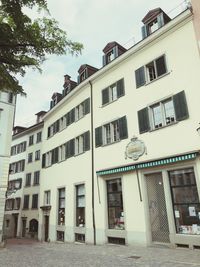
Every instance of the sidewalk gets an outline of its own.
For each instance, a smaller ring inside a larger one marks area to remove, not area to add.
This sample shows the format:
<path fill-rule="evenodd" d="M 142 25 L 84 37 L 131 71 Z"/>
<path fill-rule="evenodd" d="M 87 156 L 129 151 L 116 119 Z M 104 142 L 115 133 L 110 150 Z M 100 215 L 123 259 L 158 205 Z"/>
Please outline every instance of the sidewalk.
<path fill-rule="evenodd" d="M 173 249 L 162 247 L 139 247 L 112 245 L 108 245 L 96 246 L 83 244 L 65 243 L 42 243 L 32 240 L 23 240 L 9 240 L 6 248 L 0 250 L 0 266 L 3 267 L 55 267 L 92 267 L 90 266 L 107 267 L 129 266 L 136 267 L 200 267 L 200 250 L 195 250 L 180 248 Z"/>

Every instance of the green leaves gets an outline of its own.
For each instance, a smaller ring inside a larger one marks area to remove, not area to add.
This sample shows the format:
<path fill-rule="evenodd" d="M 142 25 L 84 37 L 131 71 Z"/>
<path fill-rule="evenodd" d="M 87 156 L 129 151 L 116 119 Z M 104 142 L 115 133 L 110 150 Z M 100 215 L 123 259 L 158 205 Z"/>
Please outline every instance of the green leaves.
<path fill-rule="evenodd" d="M 41 71 L 40 64 L 45 60 L 45 56 L 49 54 L 63 55 L 68 53 L 79 55 L 84 46 L 80 43 L 69 40 L 66 32 L 59 28 L 58 22 L 52 18 L 42 18 L 32 21 L 27 15 L 22 12 L 22 7 L 27 7 L 31 8 L 37 6 L 39 10 L 43 9 L 47 10 L 47 1 L 43 0 L 0 0 L 0 79 L 0 90 L 10 90 L 16 93 L 24 93 L 23 88 L 19 85 L 17 79 L 13 76 L 17 74 L 25 75 L 27 67 L 32 67 Z"/>

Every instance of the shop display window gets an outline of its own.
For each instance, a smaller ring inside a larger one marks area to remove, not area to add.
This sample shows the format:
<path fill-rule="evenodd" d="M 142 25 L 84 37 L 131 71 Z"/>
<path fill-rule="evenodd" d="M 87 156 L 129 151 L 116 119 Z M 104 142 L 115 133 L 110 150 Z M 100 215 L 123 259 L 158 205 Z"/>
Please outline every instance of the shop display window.
<path fill-rule="evenodd" d="M 174 215 L 176 224 L 176 229 L 177 233 L 181 234 L 200 235 L 200 205 L 198 192 L 196 182 L 195 176 L 193 168 L 188 168 L 179 170 L 169 171 L 169 174 L 171 190 L 173 206 Z"/>
<path fill-rule="evenodd" d="M 124 215 L 123 208 L 122 189 L 121 180 L 119 177 L 118 179 L 110 180 L 107 181 L 107 192 L 108 212 L 108 223 L 109 229 L 113 229 L 124 230 Z"/>

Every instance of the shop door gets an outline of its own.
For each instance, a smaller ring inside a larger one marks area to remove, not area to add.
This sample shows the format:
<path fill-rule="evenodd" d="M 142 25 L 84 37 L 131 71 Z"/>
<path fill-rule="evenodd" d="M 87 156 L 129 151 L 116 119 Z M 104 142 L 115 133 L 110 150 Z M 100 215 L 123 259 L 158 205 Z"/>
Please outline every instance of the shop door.
<path fill-rule="evenodd" d="M 44 218 L 44 236 L 45 242 L 47 242 L 49 238 L 49 216 L 45 215 Z"/>
<path fill-rule="evenodd" d="M 152 238 L 152 242 L 170 243 L 169 242 L 169 230 L 167 214 L 163 182 L 162 173 L 156 173 L 147 175 L 146 176 L 147 191 L 148 199 L 149 214 L 150 222 L 151 234 Z"/>

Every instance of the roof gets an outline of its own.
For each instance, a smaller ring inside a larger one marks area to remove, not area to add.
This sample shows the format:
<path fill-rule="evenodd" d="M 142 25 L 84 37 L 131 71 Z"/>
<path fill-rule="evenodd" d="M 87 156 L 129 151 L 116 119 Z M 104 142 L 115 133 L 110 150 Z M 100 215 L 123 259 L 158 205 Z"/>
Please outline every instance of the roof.
<path fill-rule="evenodd" d="M 171 20 L 171 18 L 160 8 L 156 8 L 151 10 L 145 15 L 145 16 L 142 20 L 143 23 L 145 24 L 149 22 L 155 18 L 161 13 L 163 13 L 165 17 L 167 20 Z"/>
<path fill-rule="evenodd" d="M 98 69 L 92 66 L 87 64 L 82 64 L 84 65 L 81 65 L 78 71 L 79 75 L 84 69 L 88 68 L 91 69 L 95 71 L 99 70 Z"/>
<path fill-rule="evenodd" d="M 126 49 L 118 43 L 115 41 L 111 41 L 113 42 L 110 42 L 106 45 L 102 51 L 105 53 L 106 53 L 112 49 L 113 47 L 117 46 L 122 50 L 125 52 L 127 49 Z"/>

